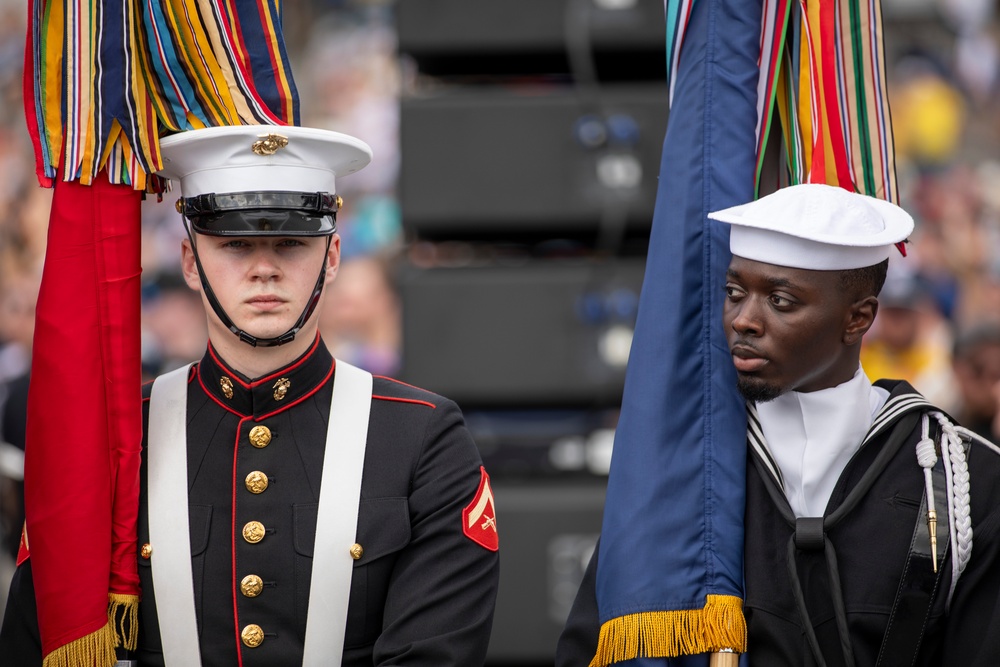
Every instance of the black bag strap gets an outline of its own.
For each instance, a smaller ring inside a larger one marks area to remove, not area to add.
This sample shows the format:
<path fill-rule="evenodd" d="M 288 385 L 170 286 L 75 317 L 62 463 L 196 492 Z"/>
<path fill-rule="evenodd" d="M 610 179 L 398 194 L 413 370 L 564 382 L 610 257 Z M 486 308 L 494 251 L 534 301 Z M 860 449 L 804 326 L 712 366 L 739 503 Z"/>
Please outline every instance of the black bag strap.
<path fill-rule="evenodd" d="M 937 565 L 935 570 L 930 541 L 930 535 L 927 517 L 927 497 L 923 494 L 909 551 L 875 667 L 910 667 L 915 664 L 934 599 L 938 592 L 950 543 L 949 534 L 949 506 L 946 494 L 946 483 L 943 457 L 939 457 L 932 470 L 933 490 L 938 517 L 936 529 L 937 543 Z"/>

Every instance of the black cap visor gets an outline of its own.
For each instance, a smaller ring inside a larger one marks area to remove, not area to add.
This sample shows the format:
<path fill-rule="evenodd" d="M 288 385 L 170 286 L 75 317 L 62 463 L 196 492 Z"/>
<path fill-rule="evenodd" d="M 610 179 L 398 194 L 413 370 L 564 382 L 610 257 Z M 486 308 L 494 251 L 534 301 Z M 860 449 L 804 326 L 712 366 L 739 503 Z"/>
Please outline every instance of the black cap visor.
<path fill-rule="evenodd" d="M 289 210 L 242 210 L 189 217 L 193 230 L 200 234 L 214 236 L 323 236 L 333 234 L 336 230 L 334 214 L 319 214 L 308 212 Z"/>
<path fill-rule="evenodd" d="M 201 234 L 216 236 L 236 236 L 253 235 L 276 236 L 325 236 L 335 232 L 336 211 L 340 208 L 340 198 L 330 193 L 307 193 L 277 191 L 210 194 L 180 199 L 177 208 L 190 222 L 195 231 Z"/>

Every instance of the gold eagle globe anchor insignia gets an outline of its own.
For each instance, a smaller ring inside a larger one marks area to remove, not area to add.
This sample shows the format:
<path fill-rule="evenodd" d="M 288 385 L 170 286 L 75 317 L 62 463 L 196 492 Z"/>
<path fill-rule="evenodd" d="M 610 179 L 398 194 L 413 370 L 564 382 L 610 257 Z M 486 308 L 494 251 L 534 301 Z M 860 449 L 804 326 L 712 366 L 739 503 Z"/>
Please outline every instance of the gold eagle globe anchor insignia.
<path fill-rule="evenodd" d="M 278 134 L 270 133 L 266 135 L 260 135 L 258 140 L 252 144 L 252 151 L 256 154 L 262 156 L 267 156 L 272 155 L 282 148 L 288 146 L 288 138 Z"/>
<path fill-rule="evenodd" d="M 273 397 L 275 401 L 280 401 L 284 399 L 287 394 L 291 384 L 289 379 L 284 377 L 276 381 L 272 388 L 273 388 Z"/>

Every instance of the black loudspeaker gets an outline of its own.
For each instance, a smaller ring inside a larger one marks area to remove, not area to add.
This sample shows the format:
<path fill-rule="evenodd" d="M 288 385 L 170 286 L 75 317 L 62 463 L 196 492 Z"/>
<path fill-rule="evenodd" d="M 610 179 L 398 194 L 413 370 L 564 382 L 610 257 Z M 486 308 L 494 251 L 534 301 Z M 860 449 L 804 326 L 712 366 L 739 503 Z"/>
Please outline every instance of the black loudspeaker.
<path fill-rule="evenodd" d="M 624 79 L 663 78 L 665 70 L 664 45 L 664 8 L 662 0 L 543 0 L 407 0 L 396 5 L 396 22 L 399 50 L 414 59 L 423 73 L 435 75 L 546 74 L 570 71 L 568 51 L 584 48 L 603 78 Z"/>
<path fill-rule="evenodd" d="M 602 86 L 590 95 L 570 86 L 536 88 L 468 87 L 404 98 L 401 103 L 401 165 L 400 190 L 403 224 L 411 235 L 427 239 L 545 234 L 579 234 L 611 225 L 647 231 L 651 222 L 668 111 L 668 93 L 664 83 Z"/>
<path fill-rule="evenodd" d="M 595 480 L 566 483 L 512 483 L 496 480 L 493 484 L 500 541 L 500 561 L 501 577 L 491 638 L 487 656 L 489 665 L 551 665 L 557 641 L 600 533 L 606 480 Z"/>
<path fill-rule="evenodd" d="M 400 286 L 403 300 L 403 352 L 402 379 L 453 398 L 464 407 L 615 406 L 620 403 L 644 267 L 642 259 L 588 260 L 584 261 L 554 260 L 531 262 L 516 266 L 424 269 L 404 270 Z"/>

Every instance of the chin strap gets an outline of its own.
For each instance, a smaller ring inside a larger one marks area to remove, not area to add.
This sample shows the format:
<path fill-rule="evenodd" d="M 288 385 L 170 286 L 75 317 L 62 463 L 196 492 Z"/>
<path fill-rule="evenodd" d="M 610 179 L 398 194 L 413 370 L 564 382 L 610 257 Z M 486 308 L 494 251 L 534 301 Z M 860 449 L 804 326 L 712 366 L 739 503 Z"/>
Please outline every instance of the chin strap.
<path fill-rule="evenodd" d="M 190 241 L 201 284 L 208 300 L 213 310 L 223 324 L 243 342 L 253 347 L 273 347 L 282 345 L 293 341 L 296 335 L 315 310 L 318 304 L 323 288 L 327 271 L 327 264 L 325 258 L 308 302 L 297 320 L 290 329 L 276 337 L 270 338 L 257 338 L 236 326 L 220 304 L 209 283 L 202 266 L 194 236 L 186 217 L 183 220 L 185 230 Z M 332 236 L 328 235 L 326 239 L 326 249 L 328 254 Z"/>

